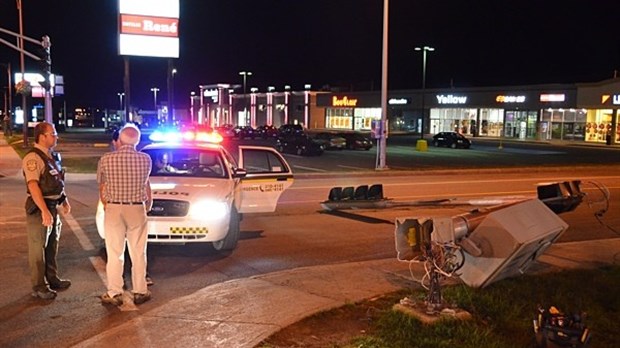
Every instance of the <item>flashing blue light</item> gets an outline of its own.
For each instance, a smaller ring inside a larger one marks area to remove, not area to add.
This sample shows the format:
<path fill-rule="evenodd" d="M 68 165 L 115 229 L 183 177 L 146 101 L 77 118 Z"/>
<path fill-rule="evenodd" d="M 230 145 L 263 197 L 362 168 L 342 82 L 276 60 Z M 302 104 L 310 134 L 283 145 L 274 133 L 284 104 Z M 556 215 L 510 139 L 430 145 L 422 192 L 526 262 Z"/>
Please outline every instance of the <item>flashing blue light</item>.
<path fill-rule="evenodd" d="M 149 137 L 150 140 L 154 142 L 179 142 L 183 139 L 181 135 L 177 130 L 173 129 L 158 129 L 160 130 L 155 130 Z"/>

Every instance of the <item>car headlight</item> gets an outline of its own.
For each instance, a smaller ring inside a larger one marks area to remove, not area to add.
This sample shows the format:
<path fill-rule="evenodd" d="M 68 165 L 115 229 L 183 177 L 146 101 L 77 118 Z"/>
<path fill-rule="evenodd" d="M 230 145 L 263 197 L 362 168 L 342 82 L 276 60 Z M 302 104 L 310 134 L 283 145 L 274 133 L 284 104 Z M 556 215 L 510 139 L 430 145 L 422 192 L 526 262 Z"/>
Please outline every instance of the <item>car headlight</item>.
<path fill-rule="evenodd" d="M 219 220 L 225 217 L 228 213 L 229 209 L 227 203 L 223 202 L 216 201 L 210 200 L 205 200 L 203 201 L 199 201 L 191 204 L 189 213 L 190 217 L 195 219 L 210 220 Z"/>

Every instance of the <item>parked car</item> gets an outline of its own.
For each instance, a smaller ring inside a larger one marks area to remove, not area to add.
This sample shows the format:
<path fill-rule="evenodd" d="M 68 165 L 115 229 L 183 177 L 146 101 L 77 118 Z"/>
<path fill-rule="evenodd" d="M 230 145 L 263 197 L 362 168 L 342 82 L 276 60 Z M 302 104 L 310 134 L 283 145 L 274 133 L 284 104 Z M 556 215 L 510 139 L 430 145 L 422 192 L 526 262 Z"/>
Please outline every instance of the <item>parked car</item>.
<path fill-rule="evenodd" d="M 346 148 L 354 150 L 357 149 L 362 149 L 367 151 L 371 149 L 373 146 L 372 140 L 367 136 L 361 133 L 357 132 L 348 132 L 344 133 L 337 133 L 341 136 L 346 139 Z"/>
<path fill-rule="evenodd" d="M 324 150 L 341 150 L 346 148 L 347 143 L 345 138 L 337 134 L 328 132 L 320 132 L 318 133 L 310 133 L 309 135 L 314 141 L 318 143 L 322 146 Z"/>
<path fill-rule="evenodd" d="M 279 134 L 278 128 L 272 125 L 262 125 L 258 127 L 257 127 L 255 131 L 256 137 L 260 137 L 264 139 L 271 139 L 276 138 L 280 135 Z"/>
<path fill-rule="evenodd" d="M 302 125 L 298 124 L 284 124 L 279 127 L 279 136 L 284 136 L 304 133 L 304 129 Z"/>
<path fill-rule="evenodd" d="M 234 137 L 235 133 L 234 132 L 234 125 L 230 124 L 223 124 L 223 125 L 216 127 L 216 131 L 223 137 L 225 138 L 229 138 Z"/>
<path fill-rule="evenodd" d="M 433 136 L 433 140 L 432 142 L 433 146 L 437 147 L 442 146 L 453 148 L 463 148 L 467 149 L 471 147 L 471 141 L 467 138 L 461 134 L 456 132 L 439 132 Z"/>
<path fill-rule="evenodd" d="M 254 139 L 255 135 L 255 129 L 250 126 L 237 126 L 233 128 L 234 133 L 234 137 L 236 138 L 243 139 L 247 138 Z"/>
<path fill-rule="evenodd" d="M 320 144 L 316 142 L 306 134 L 296 134 L 294 135 L 289 135 L 278 138 L 276 145 L 276 149 L 281 152 L 291 153 L 293 154 L 309 156 L 316 155 L 321 155 L 324 149 Z"/>

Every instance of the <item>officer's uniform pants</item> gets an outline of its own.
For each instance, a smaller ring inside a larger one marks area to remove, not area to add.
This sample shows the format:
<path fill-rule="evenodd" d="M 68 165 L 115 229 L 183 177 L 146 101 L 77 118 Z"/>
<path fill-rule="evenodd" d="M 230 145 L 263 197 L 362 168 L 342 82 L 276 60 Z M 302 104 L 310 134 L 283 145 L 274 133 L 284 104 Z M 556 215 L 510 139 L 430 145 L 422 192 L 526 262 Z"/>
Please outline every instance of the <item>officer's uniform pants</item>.
<path fill-rule="evenodd" d="M 62 224 L 55 208 L 50 211 L 53 217 L 53 224 L 49 227 L 42 226 L 42 219 L 40 210 L 34 213 L 26 216 L 29 254 L 29 263 L 32 287 L 34 291 L 45 291 L 50 283 L 58 280 L 57 254 Z"/>

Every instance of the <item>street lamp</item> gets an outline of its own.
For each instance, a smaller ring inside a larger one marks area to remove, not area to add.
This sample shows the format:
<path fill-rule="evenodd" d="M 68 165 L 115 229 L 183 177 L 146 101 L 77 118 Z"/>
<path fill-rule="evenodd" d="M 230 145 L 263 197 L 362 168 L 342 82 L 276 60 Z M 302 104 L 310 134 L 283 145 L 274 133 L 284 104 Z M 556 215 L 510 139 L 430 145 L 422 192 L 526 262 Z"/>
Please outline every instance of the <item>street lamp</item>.
<path fill-rule="evenodd" d="M 123 115 L 125 111 L 123 101 L 123 99 L 125 95 L 125 93 L 121 92 L 117 93 L 117 94 L 119 98 L 119 111 L 121 120 L 124 119 Z"/>
<path fill-rule="evenodd" d="M 194 108 L 195 108 L 194 104 L 195 96 L 196 93 L 193 91 L 191 91 L 190 96 L 190 114 L 191 122 L 193 125 L 195 117 L 195 113 Z"/>
<path fill-rule="evenodd" d="M 174 107 L 174 79 L 176 72 L 177 74 L 177 70 L 173 65 L 173 60 L 168 58 L 167 88 L 168 112 L 165 116 L 165 123 L 168 123 L 171 119 L 173 123 L 175 122 Z"/>
<path fill-rule="evenodd" d="M 425 92 L 426 70 L 426 60 L 427 52 L 431 52 L 435 50 L 433 47 L 427 46 L 421 47 L 415 47 L 414 50 L 417 51 L 422 51 L 423 56 L 423 60 L 422 91 L 422 113 L 421 124 L 420 139 L 424 139 L 424 130 L 425 110 L 425 104 L 424 106 L 425 98 Z"/>
<path fill-rule="evenodd" d="M 23 25 L 22 4 L 22 0 L 16 0 L 16 5 L 18 10 L 19 18 L 19 31 L 20 35 L 19 39 L 20 57 L 20 68 L 22 80 L 23 82 L 25 79 L 25 65 L 24 58 Z M 22 108 L 23 116 L 23 123 L 22 127 L 23 137 L 23 146 L 28 148 L 28 123 L 29 119 L 27 114 L 26 99 L 26 93 L 21 93 Z"/>
<path fill-rule="evenodd" d="M 242 71 L 238 74 L 243 76 L 243 91 L 244 97 L 243 95 L 244 109 L 244 117 L 246 120 L 247 123 L 247 107 L 246 88 L 247 76 L 251 76 L 252 74 L 252 72 L 248 71 Z"/>
<path fill-rule="evenodd" d="M 125 93 L 117 93 L 117 94 L 119 97 L 119 110 L 123 110 L 124 109 L 123 104 L 123 98 L 125 95 Z"/>
<path fill-rule="evenodd" d="M 154 95 L 154 105 L 156 111 L 157 109 L 157 93 L 160 89 L 156 87 L 154 87 L 149 90 L 152 91 Z"/>

